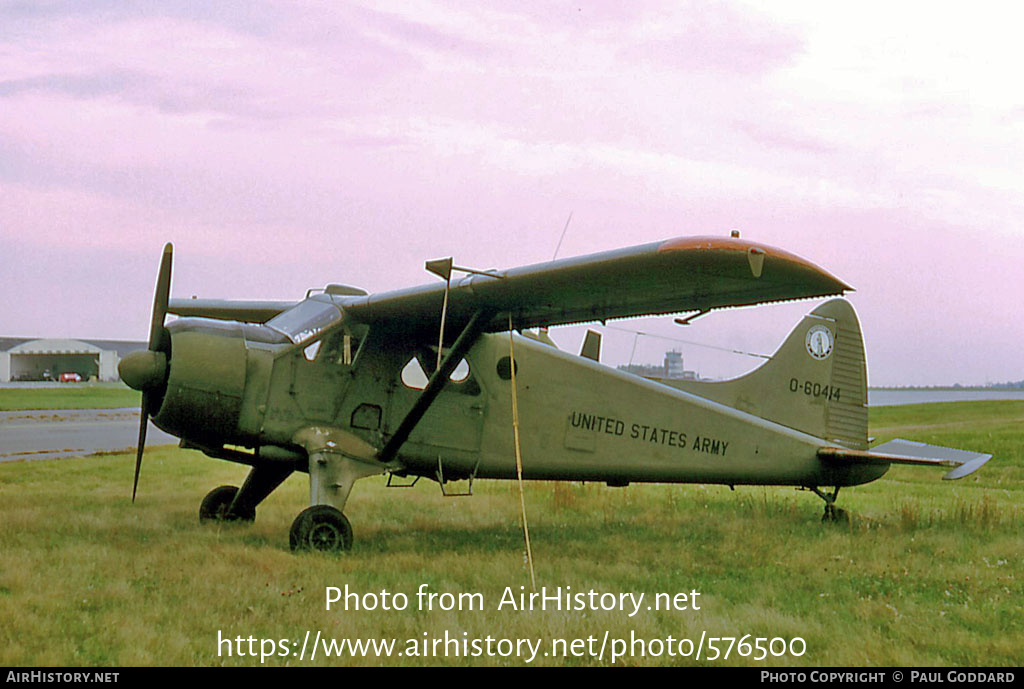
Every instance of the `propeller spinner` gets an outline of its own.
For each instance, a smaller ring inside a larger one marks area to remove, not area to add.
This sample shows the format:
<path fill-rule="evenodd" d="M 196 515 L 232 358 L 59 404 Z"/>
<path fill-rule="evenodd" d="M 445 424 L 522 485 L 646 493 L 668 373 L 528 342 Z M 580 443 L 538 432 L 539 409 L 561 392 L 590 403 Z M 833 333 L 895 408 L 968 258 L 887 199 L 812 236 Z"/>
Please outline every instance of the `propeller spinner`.
<path fill-rule="evenodd" d="M 167 379 L 170 336 L 164 325 L 169 301 L 173 247 L 171 243 L 167 243 L 164 249 L 158 274 L 147 350 L 129 353 L 120 361 L 118 368 L 120 376 L 129 387 L 142 391 L 139 434 L 132 497 L 134 503 L 137 490 L 150 412 L 157 406 Z"/>

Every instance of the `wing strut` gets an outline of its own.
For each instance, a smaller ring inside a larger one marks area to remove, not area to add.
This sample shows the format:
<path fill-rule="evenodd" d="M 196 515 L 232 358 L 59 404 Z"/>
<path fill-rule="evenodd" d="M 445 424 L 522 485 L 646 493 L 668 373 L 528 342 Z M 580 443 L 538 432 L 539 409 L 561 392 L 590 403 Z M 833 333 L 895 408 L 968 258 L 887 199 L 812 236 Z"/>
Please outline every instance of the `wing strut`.
<path fill-rule="evenodd" d="M 431 376 L 426 387 L 417 399 L 413 406 L 403 419 L 395 432 L 377 455 L 378 462 L 385 463 L 392 461 L 399 450 L 438 395 L 445 387 L 459 362 L 484 330 L 493 314 L 490 310 L 480 309 L 472 316 L 442 361 L 440 366 Z"/>

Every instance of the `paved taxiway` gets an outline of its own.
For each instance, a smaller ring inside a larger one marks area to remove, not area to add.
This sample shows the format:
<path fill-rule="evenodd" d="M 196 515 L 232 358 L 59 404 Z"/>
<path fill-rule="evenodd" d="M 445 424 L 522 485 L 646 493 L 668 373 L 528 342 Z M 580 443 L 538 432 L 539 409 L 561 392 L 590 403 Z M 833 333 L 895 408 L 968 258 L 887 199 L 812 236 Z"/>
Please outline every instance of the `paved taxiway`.
<path fill-rule="evenodd" d="M 98 452 L 133 450 L 138 440 L 139 409 L 119 409 L 49 410 L 0 411 L 0 461 L 33 460 L 85 455 Z M 147 433 L 147 447 L 178 443 L 177 439 L 161 431 L 150 423 Z"/>

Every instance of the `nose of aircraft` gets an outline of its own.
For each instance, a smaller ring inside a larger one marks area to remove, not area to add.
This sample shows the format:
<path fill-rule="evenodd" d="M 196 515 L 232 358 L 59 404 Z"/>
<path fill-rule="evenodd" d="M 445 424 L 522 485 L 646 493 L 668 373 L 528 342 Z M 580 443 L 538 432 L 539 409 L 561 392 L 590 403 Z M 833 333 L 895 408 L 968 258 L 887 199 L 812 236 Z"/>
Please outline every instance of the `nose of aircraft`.
<path fill-rule="evenodd" d="M 118 370 L 121 378 L 129 387 L 140 391 L 152 389 L 163 385 L 167 376 L 167 361 L 166 356 L 163 352 L 147 350 L 139 350 L 126 355 L 119 363 Z"/>

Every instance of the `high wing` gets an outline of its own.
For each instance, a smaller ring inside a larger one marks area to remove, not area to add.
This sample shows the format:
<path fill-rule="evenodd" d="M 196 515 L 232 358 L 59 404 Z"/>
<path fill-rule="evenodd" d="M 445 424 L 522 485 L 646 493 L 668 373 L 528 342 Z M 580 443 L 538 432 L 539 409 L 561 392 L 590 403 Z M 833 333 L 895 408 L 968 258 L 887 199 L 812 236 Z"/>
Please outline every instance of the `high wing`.
<path fill-rule="evenodd" d="M 516 329 L 705 310 L 841 294 L 853 288 L 808 261 L 783 250 L 732 237 L 686 237 L 501 271 L 489 271 L 452 281 L 447 317 L 452 330 L 465 324 L 479 310 L 492 315 L 484 331 L 507 331 L 509 311 Z M 370 323 L 389 323 L 408 336 L 436 332 L 446 284 L 439 283 L 345 300 L 345 311 L 351 318 Z"/>
<path fill-rule="evenodd" d="M 990 459 L 993 455 L 972 452 L 900 439 L 895 439 L 866 451 L 829 447 L 820 449 L 818 455 L 824 459 L 851 462 L 876 463 L 895 463 L 949 467 L 953 469 L 943 476 L 944 481 L 962 478 L 976 471 Z"/>
<path fill-rule="evenodd" d="M 642 316 L 697 311 L 843 294 L 852 288 L 815 265 L 784 250 L 733 237 L 684 237 L 627 248 L 455 279 L 451 283 L 447 321 L 455 333 L 479 310 L 492 314 L 483 331 L 500 331 L 508 329 L 508 313 L 512 312 L 514 327 L 519 329 Z M 436 332 L 446 284 L 438 283 L 366 296 L 350 295 L 342 299 L 347 316 L 366 323 L 383 323 L 413 337 Z M 193 316 L 263 323 L 299 302 L 171 299 L 168 312 L 181 316 Z"/>
<path fill-rule="evenodd" d="M 269 320 L 298 303 L 293 301 L 247 301 L 204 299 L 179 299 L 170 299 L 167 312 L 184 317 L 200 317 L 254 323 L 263 323 Z"/>

